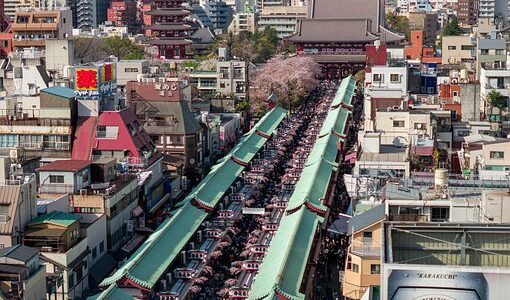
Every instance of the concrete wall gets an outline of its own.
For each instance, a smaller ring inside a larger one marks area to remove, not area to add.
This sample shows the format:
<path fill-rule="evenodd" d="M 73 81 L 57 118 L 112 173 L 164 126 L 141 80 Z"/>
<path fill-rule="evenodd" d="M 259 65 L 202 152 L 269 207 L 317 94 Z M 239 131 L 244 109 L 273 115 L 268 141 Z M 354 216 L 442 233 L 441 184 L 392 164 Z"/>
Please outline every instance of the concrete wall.
<path fill-rule="evenodd" d="M 461 121 L 466 122 L 471 120 L 478 121 L 480 120 L 480 83 L 460 83 L 460 94 L 461 108 L 462 114 Z"/>

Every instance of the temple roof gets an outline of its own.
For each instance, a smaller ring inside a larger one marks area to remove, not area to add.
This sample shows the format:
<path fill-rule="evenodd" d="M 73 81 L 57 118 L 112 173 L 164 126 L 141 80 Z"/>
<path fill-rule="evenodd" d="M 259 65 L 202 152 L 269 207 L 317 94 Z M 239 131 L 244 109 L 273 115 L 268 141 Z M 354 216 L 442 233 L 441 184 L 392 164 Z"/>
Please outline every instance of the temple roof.
<path fill-rule="evenodd" d="M 145 12 L 145 14 L 155 16 L 186 16 L 191 13 L 187 10 L 179 9 L 157 9 L 147 12 Z"/>
<path fill-rule="evenodd" d="M 146 28 L 144 29 L 157 30 L 190 30 L 191 28 L 191 26 L 184 24 L 155 24 L 153 25 L 144 27 Z"/>
<path fill-rule="evenodd" d="M 173 39 L 165 38 L 162 38 L 158 39 L 153 39 L 148 42 L 152 45 L 187 45 L 192 44 L 192 41 L 187 39 Z"/>
<path fill-rule="evenodd" d="M 369 29 L 370 19 L 303 19 L 298 21 L 297 28 L 297 33 L 290 37 L 289 40 L 293 42 L 364 42 L 370 42 L 376 40 L 376 36 L 370 33 Z"/>

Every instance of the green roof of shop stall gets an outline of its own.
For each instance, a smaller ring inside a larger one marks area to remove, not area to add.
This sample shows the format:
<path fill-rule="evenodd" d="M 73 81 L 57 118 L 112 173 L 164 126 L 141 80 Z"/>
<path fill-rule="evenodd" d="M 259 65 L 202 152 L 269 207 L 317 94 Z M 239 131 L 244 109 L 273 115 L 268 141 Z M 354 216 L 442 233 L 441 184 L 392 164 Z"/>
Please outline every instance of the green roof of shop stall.
<path fill-rule="evenodd" d="M 257 130 L 269 136 L 272 134 L 287 114 L 287 110 L 277 106 L 264 115 L 255 126 Z"/>
<path fill-rule="evenodd" d="M 319 223 L 323 221 L 321 217 L 303 207 L 298 211 L 290 215 L 284 216 L 281 220 L 278 230 L 273 238 L 256 276 L 248 297 L 249 300 L 273 299 L 276 292 L 285 295 L 287 299 L 304 299 L 305 297 L 299 290 L 308 259 L 308 255 L 312 246 L 316 230 Z"/>
<path fill-rule="evenodd" d="M 323 201 L 326 194 L 330 179 L 333 171 L 336 171 L 337 163 L 332 163 L 322 159 L 310 165 L 305 166 L 290 198 L 287 207 L 286 211 L 292 211 L 298 208 L 307 202 L 321 211 L 325 211 L 326 207 L 323 205 Z"/>
<path fill-rule="evenodd" d="M 268 139 L 261 136 L 261 135 L 257 134 L 255 130 L 252 130 L 244 136 L 233 150 L 232 153 L 233 156 L 243 162 L 246 163 L 250 162 L 256 154 L 257 154 L 267 141 Z"/>
<path fill-rule="evenodd" d="M 132 300 L 136 299 L 136 298 L 126 293 L 121 289 L 116 286 L 116 285 L 113 284 L 110 286 L 105 290 L 98 294 L 88 297 L 87 300 Z"/>
<path fill-rule="evenodd" d="M 207 216 L 207 212 L 192 205 L 188 201 L 170 218 L 165 220 L 158 228 L 138 249 L 128 260 L 124 265 L 111 276 L 103 280 L 100 286 L 106 286 L 112 284 L 125 277 L 144 287 L 152 289 L 156 283 L 184 247 Z"/>
<path fill-rule="evenodd" d="M 330 110 L 322 126 L 320 131 L 319 136 L 320 137 L 324 136 L 332 132 L 342 135 L 346 134 L 347 124 L 348 118 L 349 120 L 350 111 L 342 107 L 337 107 L 337 108 Z"/>
<path fill-rule="evenodd" d="M 221 163 L 221 165 L 207 175 L 206 178 L 209 177 L 207 180 L 207 184 L 195 193 L 191 195 L 194 199 L 209 207 L 214 208 L 221 199 L 228 189 L 235 181 L 244 169 L 244 166 L 238 164 L 231 159 L 227 159 Z"/>
<path fill-rule="evenodd" d="M 338 90 L 333 99 L 331 105 L 333 107 L 337 107 L 341 105 L 343 103 L 349 106 L 352 105 L 352 98 L 353 98 L 356 87 L 356 80 L 353 75 L 349 75 L 349 76 L 342 80 Z"/>

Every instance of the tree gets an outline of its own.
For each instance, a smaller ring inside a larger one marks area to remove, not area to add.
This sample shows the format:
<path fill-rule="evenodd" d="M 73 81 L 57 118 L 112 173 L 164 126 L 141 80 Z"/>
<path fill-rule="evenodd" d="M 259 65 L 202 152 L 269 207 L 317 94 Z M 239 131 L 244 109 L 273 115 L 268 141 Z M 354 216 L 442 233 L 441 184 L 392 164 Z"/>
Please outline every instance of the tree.
<path fill-rule="evenodd" d="M 74 41 L 74 56 L 76 63 L 81 64 L 102 60 L 106 55 L 102 50 L 100 46 L 101 44 L 101 40 L 97 38 L 78 37 Z"/>
<path fill-rule="evenodd" d="M 450 19 L 446 25 L 444 27 L 442 32 L 442 36 L 457 36 L 461 34 L 462 32 L 460 26 L 459 26 L 457 18 L 453 17 L 455 18 Z"/>
<path fill-rule="evenodd" d="M 128 38 L 121 38 L 117 36 L 112 37 L 101 38 L 101 44 L 102 48 L 107 55 L 112 55 L 120 59 L 142 59 L 144 56 L 144 51 L 143 47 L 135 44 Z"/>
<path fill-rule="evenodd" d="M 317 79 L 321 72 L 320 67 L 313 58 L 302 56 L 296 56 L 289 58 L 276 57 L 271 59 L 255 73 L 252 82 L 253 90 L 250 103 L 251 111 L 259 114 L 269 107 L 268 99 L 270 95 L 274 95 L 278 104 L 291 110 L 298 108 L 302 103 L 303 99 L 316 87 L 319 81 Z"/>
<path fill-rule="evenodd" d="M 388 12 L 386 19 L 387 24 L 389 28 L 391 30 L 405 34 L 405 35 L 408 39 L 410 34 L 409 20 L 407 17 L 403 16 L 396 15 L 392 12 Z"/>
<path fill-rule="evenodd" d="M 498 92 L 494 90 L 492 90 L 487 96 L 487 100 L 489 104 L 493 107 L 499 108 L 500 109 L 505 106 L 505 101 L 503 96 Z"/>

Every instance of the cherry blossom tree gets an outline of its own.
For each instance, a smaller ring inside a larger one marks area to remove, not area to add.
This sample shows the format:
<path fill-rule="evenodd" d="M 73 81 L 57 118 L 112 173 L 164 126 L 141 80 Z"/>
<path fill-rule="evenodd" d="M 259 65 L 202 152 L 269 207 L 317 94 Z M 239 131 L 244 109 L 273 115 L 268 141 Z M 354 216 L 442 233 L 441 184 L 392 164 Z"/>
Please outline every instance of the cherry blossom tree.
<path fill-rule="evenodd" d="M 252 111 L 256 113 L 262 112 L 271 106 L 269 99 L 271 95 L 276 99 L 276 103 L 291 110 L 296 109 L 300 106 L 304 98 L 316 87 L 319 82 L 318 77 L 321 72 L 320 66 L 312 58 L 305 56 L 295 56 L 290 58 L 275 57 L 270 60 L 263 66 L 255 72 L 252 82 L 253 89 L 250 92 L 250 102 Z"/>

